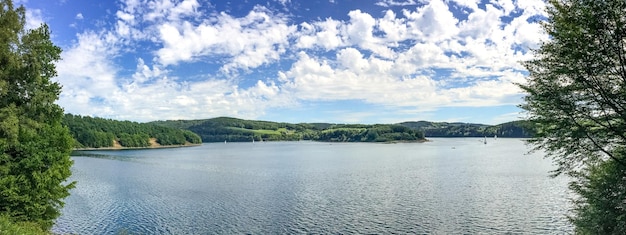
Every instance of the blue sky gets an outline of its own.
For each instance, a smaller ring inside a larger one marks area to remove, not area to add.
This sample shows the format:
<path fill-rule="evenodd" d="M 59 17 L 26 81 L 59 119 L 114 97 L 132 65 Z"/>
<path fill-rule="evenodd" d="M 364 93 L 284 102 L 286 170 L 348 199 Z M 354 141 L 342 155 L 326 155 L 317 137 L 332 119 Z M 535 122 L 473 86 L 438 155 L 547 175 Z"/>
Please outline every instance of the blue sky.
<path fill-rule="evenodd" d="M 201 119 L 222 116 L 288 122 L 387 123 L 422 120 L 467 122 L 493 124 L 519 119 L 525 115 L 515 106 L 522 102 L 523 93 L 513 83 L 524 83 L 526 72 L 519 62 L 532 58 L 532 50 L 547 38 L 536 21 L 545 15 L 543 0 L 306 0 L 256 0 L 234 1 L 178 0 L 125 0 L 113 1 L 55 0 L 21 0 L 14 3 L 26 5 L 28 27 L 34 27 L 45 21 L 50 27 L 54 43 L 63 48 L 62 60 L 57 63 L 58 77 L 54 78 L 64 87 L 58 102 L 68 113 L 142 122 L 156 120 L 185 119 Z"/>

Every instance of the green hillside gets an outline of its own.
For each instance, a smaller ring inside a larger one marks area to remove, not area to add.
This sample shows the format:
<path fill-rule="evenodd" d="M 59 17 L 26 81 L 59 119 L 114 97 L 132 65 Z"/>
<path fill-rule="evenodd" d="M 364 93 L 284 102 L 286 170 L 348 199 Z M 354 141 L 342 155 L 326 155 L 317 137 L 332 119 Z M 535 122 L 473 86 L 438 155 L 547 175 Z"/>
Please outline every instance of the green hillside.
<path fill-rule="evenodd" d="M 491 136 L 519 138 L 528 138 L 534 135 L 530 123 L 526 121 L 516 121 L 493 125 L 466 123 L 454 122 L 456 123 L 440 122 L 417 121 L 419 122 L 404 122 L 399 124 L 413 129 L 423 131 L 426 137 L 476 137 Z"/>
<path fill-rule="evenodd" d="M 120 147 L 149 147 L 155 144 L 151 140 L 162 146 L 197 144 L 201 143 L 201 138 L 191 131 L 168 127 L 147 123 L 142 123 L 127 121 L 122 121 L 69 114 L 65 114 L 63 121 L 63 125 L 67 126 L 75 141 L 75 148 L 94 148 L 113 147 L 117 145 Z"/>
<path fill-rule="evenodd" d="M 264 121 L 247 120 L 225 117 L 221 117 L 212 119 L 194 120 L 157 121 L 151 123 L 167 127 L 185 129 L 196 133 L 201 137 L 203 142 L 221 142 L 225 141 L 232 142 L 264 141 L 289 140 L 307 140 L 341 142 L 378 142 L 401 141 L 419 141 L 423 140 L 423 134 L 421 131 L 412 129 L 401 125 L 383 124 L 372 125 L 350 124 L 308 123 L 295 124 Z"/>
<path fill-rule="evenodd" d="M 142 123 L 78 116 L 66 113 L 63 123 L 68 126 L 75 140 L 77 148 L 89 148 L 112 147 L 115 143 L 125 147 L 149 147 L 151 138 L 161 145 L 182 145 L 191 143 L 216 142 L 284 141 L 305 140 L 339 142 L 386 142 L 409 141 L 423 141 L 427 137 L 476 137 L 491 136 L 523 138 L 531 137 L 533 133 L 528 127 L 529 123 L 525 121 L 517 121 L 494 125 L 419 121 L 415 122 L 405 122 L 397 124 L 376 124 L 372 125 L 358 124 L 302 123 L 295 124 L 280 122 L 249 120 L 225 117 L 197 120 L 173 120 Z"/>

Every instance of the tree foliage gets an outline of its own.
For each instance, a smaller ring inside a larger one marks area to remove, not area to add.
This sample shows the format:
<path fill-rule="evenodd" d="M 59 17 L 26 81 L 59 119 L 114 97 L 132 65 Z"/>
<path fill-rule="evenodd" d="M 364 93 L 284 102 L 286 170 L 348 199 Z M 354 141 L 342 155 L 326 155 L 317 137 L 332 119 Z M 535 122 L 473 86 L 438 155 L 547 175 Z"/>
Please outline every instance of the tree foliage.
<path fill-rule="evenodd" d="M 265 140 L 305 140 L 328 141 L 363 142 L 411 141 L 422 140 L 425 136 L 430 137 L 475 137 L 492 136 L 522 138 L 533 137 L 534 131 L 528 121 L 516 121 L 493 125 L 462 123 L 430 122 L 426 121 L 406 122 L 395 124 L 379 124 L 375 125 L 353 124 L 309 123 L 301 123 L 295 124 L 264 121 L 246 120 L 224 117 L 210 119 L 196 120 L 179 120 L 157 121 L 150 123 L 169 127 L 189 130 L 199 134 L 203 142 L 243 142 Z"/>
<path fill-rule="evenodd" d="M 597 182 L 623 183 L 624 171 L 607 171 L 607 169 L 625 166 L 626 124 L 626 0 L 550 0 L 547 8 L 548 18 L 543 27 L 550 37 L 536 52 L 534 59 L 523 63 L 529 72 L 528 82 L 519 86 L 528 93 L 522 108 L 528 111 L 529 120 L 536 125 L 536 137 L 530 141 L 537 150 L 544 150 L 548 156 L 552 158 L 558 167 L 554 175 L 567 174 L 574 178 L 573 189 L 583 198 L 576 201 L 576 215 L 573 219 L 578 231 L 603 234 L 608 231 L 625 231 L 624 226 L 626 216 L 590 218 L 603 213 L 612 213 L 610 208 L 624 208 L 626 201 L 607 200 L 609 195 L 592 193 L 597 190 L 612 188 L 612 194 L 626 195 L 624 188 L 597 186 Z M 605 229 L 605 226 L 623 226 L 619 228 Z"/>
<path fill-rule="evenodd" d="M 215 119 L 194 120 L 158 121 L 152 123 L 169 127 L 182 128 L 198 133 L 204 142 L 248 142 L 253 140 L 257 141 L 296 140 L 307 140 L 341 142 L 375 142 L 398 141 L 415 141 L 424 139 L 424 135 L 420 130 L 416 130 L 400 125 L 386 125 L 340 124 L 318 123 L 305 123 L 295 124 L 263 121 L 245 120 L 225 117 L 213 118 Z"/>
<path fill-rule="evenodd" d="M 529 122 L 525 121 L 515 121 L 494 125 L 490 125 L 458 122 L 454 123 L 442 122 L 437 122 L 420 121 L 416 122 L 405 122 L 398 124 L 423 131 L 425 136 L 430 137 L 476 137 L 493 136 L 515 138 L 528 138 L 534 135 L 533 129 Z"/>
<path fill-rule="evenodd" d="M 75 141 L 75 147 L 82 148 L 89 148 L 112 147 L 116 140 L 122 147 L 146 147 L 150 146 L 149 138 L 155 138 L 157 142 L 162 145 L 184 145 L 188 143 L 194 144 L 198 144 L 202 142 L 200 136 L 190 131 L 148 123 L 142 123 L 127 121 L 122 121 L 69 114 L 65 114 L 62 123 L 68 127 Z"/>
<path fill-rule="evenodd" d="M 59 210 L 63 205 L 62 199 L 68 196 L 73 183 L 64 183 L 69 176 L 72 163 L 69 156 L 72 146 L 72 140 L 67 129 L 61 125 L 63 110 L 56 103 L 62 87 L 49 79 L 57 75 L 54 62 L 60 59 L 61 49 L 51 42 L 48 27 L 44 24 L 37 28 L 29 30 L 25 29 L 25 7 L 15 8 L 11 0 L 1 0 L 0 5 L 0 216 L 7 216 L 16 221 L 27 221 L 34 222 L 48 229 L 60 214 Z"/>
<path fill-rule="evenodd" d="M 577 234 L 626 234 L 626 192 L 626 166 L 620 164 L 614 161 L 605 161 L 585 169 L 579 180 L 571 183 L 571 187 L 580 197 L 575 200 L 575 210 L 578 216 L 571 218 L 575 226 Z"/>

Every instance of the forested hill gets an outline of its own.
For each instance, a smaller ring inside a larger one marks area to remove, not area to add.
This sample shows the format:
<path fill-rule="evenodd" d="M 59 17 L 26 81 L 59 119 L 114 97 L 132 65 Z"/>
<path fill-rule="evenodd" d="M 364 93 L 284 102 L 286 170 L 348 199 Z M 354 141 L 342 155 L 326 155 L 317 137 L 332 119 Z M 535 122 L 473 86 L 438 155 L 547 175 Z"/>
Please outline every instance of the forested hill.
<path fill-rule="evenodd" d="M 494 125 L 462 123 L 430 122 L 425 121 L 413 122 L 405 122 L 397 124 L 377 124 L 373 125 L 357 124 L 305 123 L 294 124 L 278 122 L 247 120 L 225 117 L 197 120 L 182 120 L 158 121 L 146 123 L 140 123 L 66 114 L 63 121 L 64 125 L 68 126 L 72 135 L 76 141 L 75 146 L 79 148 L 124 147 L 149 147 L 156 142 L 160 145 L 175 145 L 194 144 L 204 142 L 240 142 L 263 141 L 292 140 L 306 140 L 340 142 L 382 142 L 405 141 L 423 141 L 425 137 L 476 137 L 491 136 L 524 138 L 533 136 L 526 121 L 517 121 Z"/>
<path fill-rule="evenodd" d="M 526 121 L 516 121 L 504 123 L 496 125 L 490 125 L 466 123 L 429 122 L 425 121 L 419 121 L 417 122 L 405 122 L 398 124 L 404 126 L 418 130 L 423 131 L 426 137 L 474 137 L 493 136 L 519 138 L 528 138 L 533 136 L 534 134 L 531 124 Z"/>
<path fill-rule="evenodd" d="M 166 146 L 196 144 L 201 143 L 201 138 L 193 132 L 149 123 L 140 123 L 128 121 L 122 121 L 69 114 L 65 114 L 63 120 L 63 124 L 68 127 L 75 141 L 75 148 L 132 147 L 148 147 L 156 145 Z"/>
<path fill-rule="evenodd" d="M 232 142 L 269 141 L 284 140 L 307 140 L 340 142 L 379 142 L 402 141 L 423 141 L 423 132 L 399 125 L 378 125 L 311 123 L 304 123 L 296 124 L 262 121 L 245 120 L 234 118 L 220 117 L 211 119 L 195 120 L 157 121 L 151 123 L 173 128 L 185 129 L 194 132 L 201 136 L 203 142 L 221 142 L 225 141 Z"/>
<path fill-rule="evenodd" d="M 193 120 L 157 121 L 151 123 L 173 128 L 189 130 L 201 136 L 203 142 L 221 142 L 225 141 L 232 142 L 266 141 L 285 140 L 308 140 L 342 142 L 379 142 L 402 141 L 417 141 L 424 140 L 424 136 L 429 137 L 474 137 L 493 136 L 523 138 L 531 137 L 533 134 L 525 121 L 517 121 L 494 125 L 459 123 L 433 122 L 422 121 L 416 122 L 405 122 L 397 124 L 380 124 L 372 125 L 350 124 L 312 123 L 302 123 L 296 124 L 276 122 L 247 120 L 225 117 L 209 119 Z"/>

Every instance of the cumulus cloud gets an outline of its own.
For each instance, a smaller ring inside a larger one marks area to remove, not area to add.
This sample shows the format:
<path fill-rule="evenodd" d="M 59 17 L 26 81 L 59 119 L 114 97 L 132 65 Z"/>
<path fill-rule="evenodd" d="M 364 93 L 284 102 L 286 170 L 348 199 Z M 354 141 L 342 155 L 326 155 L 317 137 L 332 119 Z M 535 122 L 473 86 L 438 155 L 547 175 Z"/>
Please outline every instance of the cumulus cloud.
<path fill-rule="evenodd" d="M 458 106 L 468 107 L 510 105 L 519 102 L 520 90 L 512 83 L 523 81 L 525 72 L 518 62 L 532 57 L 530 50 L 547 38 L 531 18 L 544 14 L 541 1 L 493 1 L 480 7 L 475 0 L 398 1 L 394 0 L 379 1 L 377 5 L 387 7 L 402 7 L 402 10 L 385 9 L 380 17 L 361 10 L 347 11 L 345 20 L 326 18 L 297 22 L 289 16 L 258 5 L 239 17 L 225 12 L 201 10 L 203 4 L 195 0 L 125 0 L 114 14 L 116 21 L 111 28 L 96 32 L 90 31 L 79 33 L 75 44 L 63 53 L 64 60 L 58 64 L 59 80 L 64 87 L 60 102 L 68 112 L 133 120 L 179 119 L 227 116 L 257 118 L 273 107 L 295 107 L 301 102 L 356 100 L 394 110 L 398 113 Z M 148 52 L 135 57 L 129 71 L 120 71 L 117 59 L 120 53 L 137 50 L 147 43 L 151 45 Z M 204 64 L 211 68 L 194 74 L 194 79 L 189 79 L 178 69 L 189 64 Z M 464 18 L 456 18 L 451 2 L 464 8 Z M 345 118 L 362 118 L 370 114 L 362 113 Z M 258 73 L 270 67 L 275 70 L 268 73 Z M 289 0 L 276 0 L 288 6 Z"/>
<path fill-rule="evenodd" d="M 251 69 L 278 60 L 285 51 L 291 34 L 295 31 L 296 27 L 292 25 L 288 25 L 283 18 L 273 15 L 262 7 L 257 7 L 241 18 L 235 18 L 225 13 L 221 13 L 212 19 L 204 22 L 198 26 L 185 22 L 180 25 L 168 23 L 159 26 L 160 38 L 164 46 L 156 52 L 158 61 L 164 65 L 175 65 L 180 62 L 192 61 L 196 58 L 206 56 L 226 56 L 227 63 L 222 67 L 222 71 L 229 72 L 239 69 Z"/>
<path fill-rule="evenodd" d="M 29 9 L 26 13 L 26 23 L 25 28 L 28 29 L 32 29 L 37 28 L 43 24 L 44 20 L 42 15 L 42 11 L 39 9 Z"/>
<path fill-rule="evenodd" d="M 383 7 L 398 6 L 408 6 L 417 5 L 418 2 L 414 0 L 384 0 L 376 3 L 376 5 L 383 6 Z"/>
<path fill-rule="evenodd" d="M 344 45 L 344 40 L 341 33 L 342 22 L 329 18 L 323 21 L 310 23 L 304 22 L 300 25 L 301 29 L 297 40 L 296 47 L 308 49 L 308 48 L 319 47 L 323 48 L 326 50 L 331 50 Z"/>

